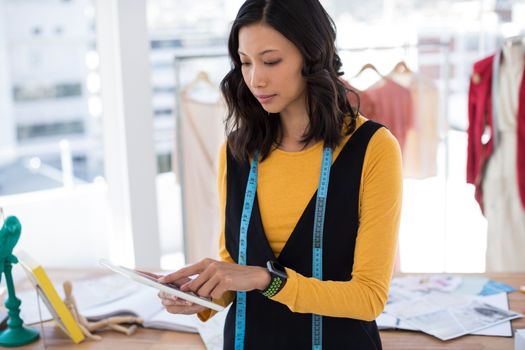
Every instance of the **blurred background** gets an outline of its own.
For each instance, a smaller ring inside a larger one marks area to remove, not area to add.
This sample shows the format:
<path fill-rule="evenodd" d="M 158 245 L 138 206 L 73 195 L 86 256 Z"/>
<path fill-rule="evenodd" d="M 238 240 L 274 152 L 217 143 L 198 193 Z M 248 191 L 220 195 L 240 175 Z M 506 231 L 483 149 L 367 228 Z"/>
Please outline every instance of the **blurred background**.
<path fill-rule="evenodd" d="M 110 257 L 129 264 L 173 269 L 185 263 L 216 253 L 219 230 L 216 193 L 216 163 L 218 148 L 224 137 L 218 84 L 231 65 L 225 51 L 229 29 L 242 0 L 0 0 L 0 204 L 6 215 L 17 215 L 24 226 L 19 247 L 29 252 L 46 267 L 95 266 L 99 258 Z M 474 62 L 494 52 L 505 38 L 522 34 L 525 29 L 525 1 L 514 0 L 446 1 L 410 0 L 321 0 L 335 21 L 345 80 L 361 91 L 401 63 L 431 84 L 436 94 L 431 115 L 435 139 L 430 156 L 430 169 L 419 175 L 406 174 L 400 240 L 400 267 L 403 272 L 484 272 L 487 224 L 474 197 L 474 187 L 466 182 L 468 88 Z M 376 68 L 357 74 L 367 62 Z"/>

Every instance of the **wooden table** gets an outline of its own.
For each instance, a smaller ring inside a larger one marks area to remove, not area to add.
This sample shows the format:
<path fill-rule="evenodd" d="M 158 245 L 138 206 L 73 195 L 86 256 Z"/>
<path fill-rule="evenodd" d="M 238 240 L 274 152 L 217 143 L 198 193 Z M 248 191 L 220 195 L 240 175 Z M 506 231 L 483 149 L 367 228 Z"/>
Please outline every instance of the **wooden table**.
<path fill-rule="evenodd" d="M 514 337 L 498 337 L 469 335 L 444 342 L 434 337 L 419 332 L 401 331 L 381 331 L 381 337 L 383 344 L 385 350 L 432 350 L 436 349 L 463 350 L 514 350 Z M 525 272 L 521 273 L 502 273 L 486 274 L 486 276 L 501 282 L 509 284 L 517 288 L 525 283 Z M 513 292 L 508 295 L 510 309 L 521 313 L 525 313 L 525 294 L 520 292 Z M 511 321 L 513 330 L 523 328 L 525 328 L 525 318 L 521 318 L 516 320 Z"/>
<path fill-rule="evenodd" d="M 176 350 L 180 349 L 197 350 L 206 350 L 204 345 L 198 334 L 193 334 L 147 329 L 139 329 L 131 338 L 115 332 L 106 332 L 98 333 L 104 338 L 100 342 L 87 340 L 78 345 L 74 345 L 65 335 L 50 322 L 43 325 L 47 349 L 110 350 Z M 443 342 L 438 339 L 420 332 L 400 331 L 380 331 L 384 350 L 432 350 L 436 349 L 473 350 L 514 350 L 514 337 L 496 337 L 468 335 L 454 340 Z M 93 273 L 69 270 L 51 271 L 49 273 L 53 281 L 60 282 L 66 279 L 77 280 L 82 278 L 93 277 Z M 486 276 L 507 283 L 515 287 L 525 284 L 525 272 L 523 273 L 510 273 L 490 274 Z M 509 294 L 510 309 L 521 313 L 525 312 L 525 293 L 515 292 Z M 42 334 L 39 341 L 18 349 L 30 350 L 44 349 Z M 513 329 L 525 328 L 525 317 L 511 322 Z M 20 289 L 27 287 L 27 285 L 22 285 Z"/>

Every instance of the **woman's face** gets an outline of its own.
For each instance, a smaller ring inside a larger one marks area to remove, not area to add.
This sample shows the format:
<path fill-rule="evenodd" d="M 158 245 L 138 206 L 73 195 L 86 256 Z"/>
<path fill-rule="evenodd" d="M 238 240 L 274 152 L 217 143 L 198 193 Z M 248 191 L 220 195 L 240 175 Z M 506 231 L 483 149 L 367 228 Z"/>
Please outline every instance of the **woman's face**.
<path fill-rule="evenodd" d="M 299 50 L 294 44 L 273 28 L 265 24 L 258 23 L 242 27 L 239 32 L 239 46 L 238 51 L 242 67 L 242 72 L 245 83 L 266 111 L 272 113 L 280 113 L 288 111 L 305 110 L 305 90 L 306 84 L 301 72 L 303 65 L 303 58 Z"/>

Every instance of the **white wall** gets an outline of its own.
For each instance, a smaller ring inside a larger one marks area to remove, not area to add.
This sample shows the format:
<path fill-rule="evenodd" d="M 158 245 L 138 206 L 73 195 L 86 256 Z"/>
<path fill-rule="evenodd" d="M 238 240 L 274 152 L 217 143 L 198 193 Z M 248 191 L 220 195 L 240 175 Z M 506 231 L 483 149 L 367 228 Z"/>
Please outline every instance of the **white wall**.
<path fill-rule="evenodd" d="M 20 240 L 15 249 L 23 249 L 46 267 L 73 267 L 96 266 L 100 258 L 108 256 L 107 222 L 106 189 L 105 184 L 90 184 L 79 186 L 71 190 L 63 188 L 2 197 L 0 203 L 6 216 L 13 215 L 19 218 L 22 225 L 22 232 Z"/>
<path fill-rule="evenodd" d="M 68 267 L 97 267 L 99 258 L 109 258 L 110 254 L 107 195 L 107 188 L 103 182 L 78 186 L 69 191 L 64 188 L 0 197 L 0 204 L 6 216 L 11 215 L 17 216 L 22 224 L 21 239 L 14 250 L 23 249 L 31 255 L 45 267 L 63 268 Z M 179 259 L 174 261 L 168 257 L 182 253 L 181 217 L 180 212 L 180 189 L 171 173 L 156 176 L 156 188 L 159 212 L 160 237 L 162 242 L 162 254 L 167 256 L 167 263 L 163 263 L 163 268 L 172 269 L 179 265 Z"/>

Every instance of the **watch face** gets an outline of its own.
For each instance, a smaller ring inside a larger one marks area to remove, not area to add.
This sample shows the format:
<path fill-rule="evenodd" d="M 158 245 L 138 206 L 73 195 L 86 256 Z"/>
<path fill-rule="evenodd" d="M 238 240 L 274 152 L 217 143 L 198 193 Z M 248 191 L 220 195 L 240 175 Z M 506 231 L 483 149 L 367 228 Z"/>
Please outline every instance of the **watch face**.
<path fill-rule="evenodd" d="M 285 279 L 287 279 L 287 274 L 285 268 L 279 263 L 275 261 L 271 261 L 270 263 L 271 267 L 270 271 L 279 276 Z"/>

